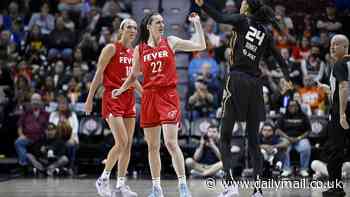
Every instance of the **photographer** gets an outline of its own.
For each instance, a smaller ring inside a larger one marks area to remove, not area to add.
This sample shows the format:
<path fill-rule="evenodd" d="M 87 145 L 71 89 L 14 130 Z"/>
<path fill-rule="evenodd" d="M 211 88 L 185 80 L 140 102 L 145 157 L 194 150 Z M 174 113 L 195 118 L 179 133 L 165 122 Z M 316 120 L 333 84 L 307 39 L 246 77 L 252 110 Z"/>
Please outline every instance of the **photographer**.
<path fill-rule="evenodd" d="M 284 159 L 285 152 L 289 144 L 287 139 L 284 138 L 277 135 L 275 131 L 275 128 L 269 121 L 265 122 L 261 129 L 260 138 L 260 148 L 264 158 L 264 167 L 263 176 L 266 177 L 271 177 L 272 175 L 272 170 L 274 169 L 281 170 L 282 166 L 282 163 Z"/>
<path fill-rule="evenodd" d="M 51 177 L 54 173 L 54 172 L 59 173 L 59 168 L 65 166 L 69 161 L 67 154 L 67 151 L 64 140 L 62 139 L 62 135 L 65 129 L 71 129 L 70 127 L 63 124 L 57 126 L 52 123 L 49 123 L 46 133 L 46 138 L 39 141 L 30 146 L 29 151 L 26 155 L 29 161 L 33 166 L 36 169 L 40 172 L 45 173 Z"/>
<path fill-rule="evenodd" d="M 220 160 L 221 155 L 217 144 L 218 144 L 219 137 L 218 128 L 214 125 L 210 125 L 208 128 L 207 133 L 203 134 L 200 140 L 200 145 L 196 150 L 192 158 L 187 158 L 185 163 L 187 167 L 191 172 L 192 175 L 200 177 L 204 177 L 216 175 L 216 176 L 220 176 L 222 167 L 222 163 Z"/>

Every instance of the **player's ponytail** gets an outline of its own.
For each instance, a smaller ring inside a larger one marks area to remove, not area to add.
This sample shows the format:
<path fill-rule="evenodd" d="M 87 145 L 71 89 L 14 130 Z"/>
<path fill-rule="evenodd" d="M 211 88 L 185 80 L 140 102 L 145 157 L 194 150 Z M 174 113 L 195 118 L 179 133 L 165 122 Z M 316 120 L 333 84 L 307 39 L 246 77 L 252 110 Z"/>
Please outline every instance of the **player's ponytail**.
<path fill-rule="evenodd" d="M 147 42 L 149 38 L 150 34 L 149 35 L 149 31 L 146 26 L 152 22 L 152 16 L 160 14 L 157 12 L 152 12 L 146 15 L 145 15 L 140 24 L 140 32 L 136 43 L 139 44 L 145 42 Z"/>

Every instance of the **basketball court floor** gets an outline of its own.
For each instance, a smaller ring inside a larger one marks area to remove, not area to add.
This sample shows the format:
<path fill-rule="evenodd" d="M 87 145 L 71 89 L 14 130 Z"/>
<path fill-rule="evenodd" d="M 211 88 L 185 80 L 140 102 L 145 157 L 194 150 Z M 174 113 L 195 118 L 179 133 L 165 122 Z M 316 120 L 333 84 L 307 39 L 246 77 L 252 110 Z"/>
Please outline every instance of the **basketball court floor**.
<path fill-rule="evenodd" d="M 47 178 L 23 179 L 19 178 L 17 179 L 12 179 L 0 182 L 0 197 L 98 197 L 95 188 L 95 179 L 91 179 L 85 178 L 81 179 L 63 178 Z M 286 188 L 282 188 L 277 190 L 275 189 L 264 189 L 264 197 L 322 197 L 321 192 L 325 189 Z M 188 181 L 193 197 L 216 197 L 222 189 L 222 186 L 218 185 L 209 190 L 205 180 L 196 179 Z M 133 190 L 137 192 L 139 197 L 146 197 L 149 193 L 151 185 L 151 181 L 142 179 L 130 179 L 126 182 Z M 178 197 L 177 188 L 177 180 L 162 180 L 162 184 L 165 197 Z M 240 197 L 249 197 L 251 193 L 252 189 L 240 189 Z M 347 180 L 346 185 L 347 197 L 350 197 L 350 185 Z M 111 182 L 114 186 L 115 181 Z"/>

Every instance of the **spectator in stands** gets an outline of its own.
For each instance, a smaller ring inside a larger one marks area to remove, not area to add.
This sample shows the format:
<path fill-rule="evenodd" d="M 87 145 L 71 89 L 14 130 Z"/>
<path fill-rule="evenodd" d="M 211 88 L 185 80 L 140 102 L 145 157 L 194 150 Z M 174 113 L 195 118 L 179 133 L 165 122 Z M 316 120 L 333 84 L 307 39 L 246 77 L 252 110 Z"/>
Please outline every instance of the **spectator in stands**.
<path fill-rule="evenodd" d="M 211 69 L 210 73 L 214 76 L 212 77 L 217 77 L 219 73 L 219 66 L 217 62 L 215 60 L 209 53 L 208 51 L 200 51 L 202 52 L 198 52 L 195 57 L 191 60 L 188 68 L 189 76 L 189 80 L 193 82 L 195 81 L 198 74 L 199 73 L 200 73 L 204 64 L 208 64 L 211 65 Z"/>
<path fill-rule="evenodd" d="M 208 88 L 207 83 L 202 76 L 198 76 L 196 81 L 195 84 L 195 91 L 192 96 L 189 97 L 189 99 L 188 103 L 192 114 L 194 118 L 203 117 L 208 117 L 213 115 L 214 109 L 213 110 L 214 99 L 213 95 L 208 91 Z"/>
<path fill-rule="evenodd" d="M 11 32 L 7 30 L 5 30 L 1 32 L 0 39 L 0 51 L 2 58 L 3 56 L 2 60 L 7 61 L 13 61 L 17 60 L 18 55 L 16 51 L 16 49 L 17 51 L 16 44 L 11 38 Z"/>
<path fill-rule="evenodd" d="M 81 91 L 82 85 L 80 81 L 77 80 L 79 79 L 75 77 L 71 77 L 68 83 L 67 89 L 66 92 L 68 93 L 66 93 L 69 99 L 70 103 L 74 104 L 75 103 L 79 100 L 79 98 L 81 95 Z"/>
<path fill-rule="evenodd" d="M 85 30 L 90 33 L 94 31 L 99 20 L 101 16 L 100 12 L 102 12 L 99 9 L 93 6 L 90 11 L 83 19 L 83 27 L 86 27 Z"/>
<path fill-rule="evenodd" d="M 38 81 L 37 89 L 40 94 L 41 96 L 42 94 L 42 98 L 44 105 L 49 105 L 49 103 L 54 101 L 56 95 L 55 94 L 54 80 L 53 79 L 51 76 L 48 76 L 44 79 L 40 79 L 42 80 Z"/>
<path fill-rule="evenodd" d="M 211 72 L 211 65 L 206 63 L 205 62 L 202 66 L 201 71 L 200 70 L 197 74 L 197 79 L 201 78 L 202 79 L 206 82 L 208 89 L 211 93 L 219 94 L 221 92 L 220 89 L 220 83 L 217 78 L 218 77 L 214 77 L 214 76 Z"/>
<path fill-rule="evenodd" d="M 285 13 L 285 7 L 281 5 L 276 5 L 275 8 L 275 15 L 278 23 L 280 27 L 284 33 L 283 35 L 274 30 L 273 32 L 275 37 L 277 37 L 277 47 L 283 49 L 290 48 L 290 44 L 296 41 L 295 40 L 295 39 L 293 35 L 292 35 L 294 27 L 293 22 L 290 17 L 286 16 Z"/>
<path fill-rule="evenodd" d="M 26 59 L 27 57 L 29 61 L 28 62 L 32 64 L 36 64 L 40 65 L 44 62 L 42 62 L 43 56 L 40 55 L 46 54 L 47 49 L 46 51 L 45 40 L 43 35 L 40 31 L 40 27 L 38 25 L 34 24 L 31 28 L 27 36 L 25 46 Z"/>
<path fill-rule="evenodd" d="M 302 102 L 302 99 L 299 93 L 300 92 L 294 92 L 293 96 L 293 100 L 297 101 L 299 105 L 301 108 L 302 112 L 308 116 L 309 118 L 312 114 L 312 113 L 310 105 Z"/>
<path fill-rule="evenodd" d="M 335 7 L 329 6 L 326 9 L 326 16 L 322 17 L 324 18 L 317 21 L 317 29 L 321 30 L 325 30 L 329 31 L 330 34 L 333 35 L 337 33 L 340 33 L 341 30 L 343 25 L 342 24 L 337 18 L 336 14 L 336 10 Z"/>
<path fill-rule="evenodd" d="M 316 25 L 312 15 L 307 13 L 308 14 L 305 14 L 304 20 L 304 24 L 301 29 L 302 34 L 299 36 L 307 37 L 305 38 L 310 38 L 315 34 L 316 30 Z"/>
<path fill-rule="evenodd" d="M 214 48 L 219 47 L 221 43 L 220 42 L 220 38 L 214 31 L 215 26 L 215 22 L 212 18 L 208 18 L 204 25 L 204 31 L 209 41 Z"/>
<path fill-rule="evenodd" d="M 107 0 L 103 6 L 102 11 L 102 17 L 113 17 L 117 15 L 117 14 L 121 12 L 121 8 L 118 2 L 119 1 L 113 0 Z"/>
<path fill-rule="evenodd" d="M 15 99 L 17 103 L 16 106 L 15 114 L 17 114 L 19 115 L 23 113 L 24 112 L 26 103 L 30 101 L 34 91 L 30 83 L 30 79 L 22 75 L 20 75 L 15 81 Z"/>
<path fill-rule="evenodd" d="M 259 138 L 260 142 L 260 148 L 264 158 L 264 169 L 263 176 L 266 177 L 271 177 L 273 168 L 274 169 L 280 170 L 282 169 L 282 165 L 284 160 L 285 152 L 289 144 L 287 139 L 281 137 L 276 134 L 274 126 L 268 121 L 266 121 L 262 127 L 261 130 Z"/>
<path fill-rule="evenodd" d="M 3 16 L 3 25 L 5 30 L 11 30 L 14 23 L 17 22 L 22 23 L 23 19 L 19 12 L 19 5 L 15 1 L 11 1 L 11 2 L 8 7 L 8 14 Z"/>
<path fill-rule="evenodd" d="M 42 108 L 42 102 L 41 97 L 38 93 L 34 93 L 31 98 L 31 103 L 25 111 L 20 117 L 18 123 L 18 137 L 15 142 L 15 147 L 18 157 L 18 161 L 21 167 L 26 167 L 28 164 L 27 155 L 27 146 L 43 138 L 48 124 L 48 114 Z"/>
<path fill-rule="evenodd" d="M 319 82 L 323 79 L 325 70 L 325 65 L 324 60 L 323 62 L 320 55 L 320 51 L 319 47 L 315 46 L 314 45 L 311 49 L 311 53 L 309 57 L 301 62 L 301 69 L 303 74 L 303 78 L 310 78 L 315 82 Z"/>
<path fill-rule="evenodd" d="M 309 177 L 308 168 L 310 162 L 311 152 L 311 146 L 309 141 L 306 137 L 311 130 L 310 122 L 307 116 L 302 112 L 300 107 L 297 101 L 290 100 L 287 107 L 287 112 L 278 120 L 277 125 L 277 130 L 278 134 L 287 139 L 290 144 L 286 152 L 284 163 L 283 171 L 281 175 L 284 177 L 291 175 L 292 171 L 290 159 L 290 153 L 293 148 L 300 154 L 300 175 L 304 177 Z"/>
<path fill-rule="evenodd" d="M 220 152 L 218 147 L 219 135 L 218 129 L 216 125 L 212 124 L 208 127 L 207 133 L 205 133 L 201 136 L 200 143 L 195 152 L 192 158 L 187 158 L 185 162 L 187 167 L 192 175 L 202 177 L 213 176 L 217 175 L 218 176 L 222 176 L 222 172 L 224 172 L 220 170 L 223 168 L 222 162 L 220 160 Z"/>
<path fill-rule="evenodd" d="M 328 34 L 328 31 L 323 31 L 325 30 L 321 31 L 320 32 L 319 38 L 320 50 L 320 55 L 322 59 L 324 58 L 327 53 L 329 53 L 330 42 L 330 38 Z"/>
<path fill-rule="evenodd" d="M 33 29 L 33 25 L 37 25 L 40 29 L 41 34 L 46 35 L 50 34 L 50 32 L 54 29 L 55 25 L 55 19 L 53 15 L 49 14 L 50 8 L 49 10 L 49 5 L 48 3 L 44 3 L 41 7 L 41 12 L 39 13 L 35 13 L 32 15 L 28 25 L 26 29 L 29 30 Z"/>
<path fill-rule="evenodd" d="M 306 104 L 309 105 L 313 114 L 322 115 L 323 115 L 325 111 L 325 107 L 326 99 L 327 99 L 326 94 L 322 88 L 318 86 L 317 85 L 317 84 L 312 78 L 307 76 L 308 77 L 304 77 L 304 87 L 299 88 L 298 91 L 300 95 L 302 104 Z"/>
<path fill-rule="evenodd" d="M 54 172 L 58 173 L 60 168 L 68 164 L 69 160 L 67 156 L 67 152 L 64 140 L 62 139 L 60 134 L 62 126 L 60 125 L 57 126 L 52 123 L 49 123 L 46 133 L 46 137 L 32 144 L 29 148 L 27 155 L 29 161 L 34 168 L 40 172 L 45 173 L 50 176 L 54 176 Z"/>
<path fill-rule="evenodd" d="M 100 50 L 101 49 L 108 43 L 111 43 L 112 41 L 112 34 L 108 27 L 103 27 L 101 31 L 101 34 L 98 42 Z"/>
<path fill-rule="evenodd" d="M 60 0 L 60 3 L 58 5 L 58 10 L 62 12 L 65 11 L 77 13 L 81 13 L 83 9 L 83 0 Z"/>
<path fill-rule="evenodd" d="M 62 85 L 68 82 L 69 78 L 70 77 L 65 74 L 65 64 L 60 60 L 56 61 L 58 62 L 54 62 L 52 67 L 54 68 L 52 75 L 53 76 L 54 84 L 55 89 L 58 90 L 62 88 Z"/>
<path fill-rule="evenodd" d="M 79 122 L 76 113 L 72 111 L 69 107 L 69 103 L 68 98 L 62 95 L 58 97 L 58 110 L 50 114 L 49 122 L 58 125 L 63 123 L 67 123 L 72 129 L 71 135 L 70 135 L 68 140 L 66 141 L 66 145 L 68 153 L 68 157 L 70 162 L 70 168 L 74 170 L 74 163 L 76 159 L 76 153 L 78 146 L 79 142 L 78 133 Z"/>
<path fill-rule="evenodd" d="M 292 81 L 294 85 L 298 85 L 298 86 L 302 85 L 302 75 L 301 71 L 300 66 L 298 63 L 291 61 L 290 54 L 289 50 L 287 49 L 281 49 L 281 54 L 283 58 L 289 67 L 288 66 L 290 80 Z"/>
<path fill-rule="evenodd" d="M 275 14 L 276 18 L 281 26 L 282 29 L 287 29 L 287 32 L 294 29 L 294 27 L 293 22 L 291 18 L 285 15 L 285 7 L 282 5 L 276 5 L 275 8 Z"/>
<path fill-rule="evenodd" d="M 64 24 L 64 27 L 73 32 L 75 31 L 75 23 L 71 20 L 70 16 L 67 11 L 62 11 L 62 15 L 61 16 L 63 20 Z"/>
<path fill-rule="evenodd" d="M 56 17 L 56 26 L 54 30 L 49 34 L 48 39 L 48 47 L 49 51 L 48 55 L 48 59 L 52 60 L 53 59 L 62 57 L 64 61 L 70 61 L 72 57 L 72 49 L 74 48 L 76 39 L 75 37 L 75 33 L 64 27 L 64 22 L 62 17 L 58 17 L 57 19 Z"/>
<path fill-rule="evenodd" d="M 301 45 L 299 41 L 296 46 L 292 48 L 292 57 L 294 61 L 302 62 L 300 61 L 305 60 L 310 56 L 311 50 L 309 38 L 308 38 L 304 36 L 301 41 Z"/>
<path fill-rule="evenodd" d="M 96 39 L 97 38 L 93 36 L 89 33 L 87 32 L 83 34 L 81 42 L 79 43 L 77 47 L 78 47 L 81 49 L 83 57 L 84 57 L 86 61 L 90 61 L 95 60 L 98 54 L 99 45 Z"/>

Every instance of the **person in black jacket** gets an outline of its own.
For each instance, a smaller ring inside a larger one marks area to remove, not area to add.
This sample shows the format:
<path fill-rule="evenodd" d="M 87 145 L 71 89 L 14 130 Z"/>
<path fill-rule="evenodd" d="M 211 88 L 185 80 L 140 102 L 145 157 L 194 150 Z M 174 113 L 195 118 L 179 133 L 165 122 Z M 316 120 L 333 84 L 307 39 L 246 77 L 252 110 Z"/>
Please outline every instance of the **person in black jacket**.
<path fill-rule="evenodd" d="M 280 66 L 285 78 L 284 81 L 289 80 L 289 76 L 287 66 L 280 53 L 276 48 L 274 44 L 272 33 L 268 28 L 268 24 L 272 24 L 276 29 L 280 30 L 275 19 L 273 10 L 258 0 L 243 0 L 240 9 L 240 14 L 223 14 L 210 6 L 202 0 L 195 0 L 196 4 L 201 7 L 204 11 L 218 23 L 223 23 L 232 25 L 234 29 L 233 35 L 231 38 L 230 46 L 232 49 L 232 57 L 230 61 L 230 73 L 226 80 L 223 103 L 223 112 L 222 125 L 220 130 L 221 134 L 221 151 L 224 168 L 226 175 L 225 179 L 228 184 L 221 196 L 232 196 L 238 194 L 238 186 L 234 184 L 231 167 L 232 158 L 229 157 L 230 153 L 230 145 L 232 132 L 235 122 L 245 122 L 248 136 L 248 144 L 254 170 L 254 176 L 257 180 L 262 172 L 262 158 L 259 147 L 258 137 L 259 123 L 265 120 L 265 110 L 263 97 L 262 84 L 260 78 L 261 73 L 258 66 L 261 58 L 266 56 L 266 52 L 270 51 Z M 253 195 L 262 195 L 261 188 L 255 188 Z"/>
<path fill-rule="evenodd" d="M 309 119 L 306 114 L 303 113 L 300 106 L 298 102 L 294 100 L 290 100 L 287 105 L 287 112 L 278 120 L 277 127 L 277 131 L 281 136 L 289 140 L 289 145 L 286 152 L 286 156 L 284 162 L 284 169 L 281 176 L 285 177 L 291 175 L 292 171 L 290 161 L 290 153 L 293 148 L 300 154 L 300 175 L 304 177 L 308 177 L 309 175 L 308 170 L 310 162 L 311 154 L 311 148 L 310 141 L 306 138 L 311 130 L 311 125 Z"/>
<path fill-rule="evenodd" d="M 52 176 L 57 169 L 66 165 L 69 161 L 67 156 L 67 152 L 65 142 L 61 137 L 60 133 L 63 127 L 60 124 L 57 128 L 53 123 L 49 123 L 47 131 L 46 139 L 41 140 L 33 144 L 29 149 L 30 151 L 26 154 L 29 161 L 33 166 L 35 168 L 40 172 L 46 172 L 48 176 Z"/>

